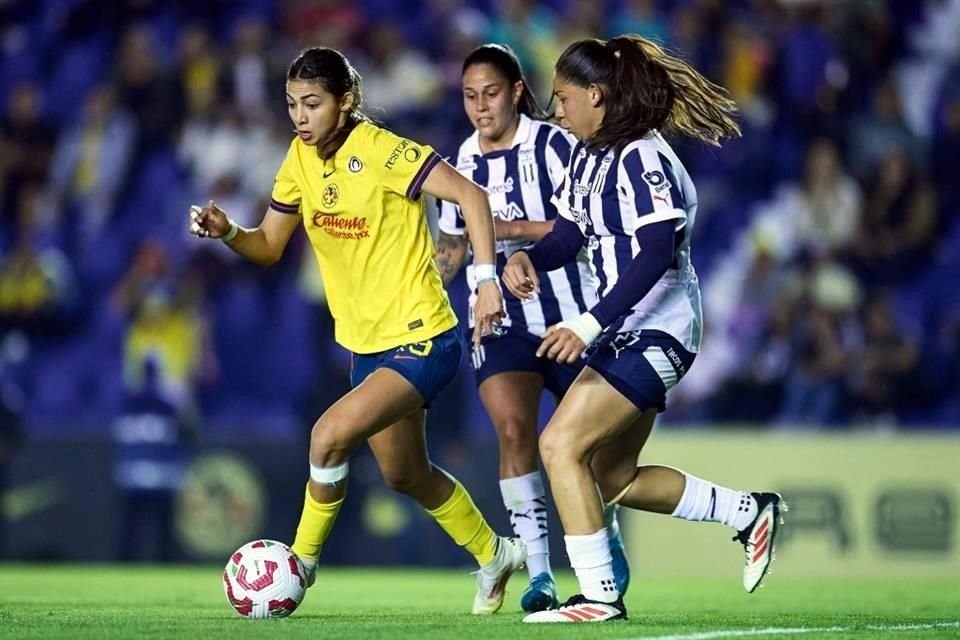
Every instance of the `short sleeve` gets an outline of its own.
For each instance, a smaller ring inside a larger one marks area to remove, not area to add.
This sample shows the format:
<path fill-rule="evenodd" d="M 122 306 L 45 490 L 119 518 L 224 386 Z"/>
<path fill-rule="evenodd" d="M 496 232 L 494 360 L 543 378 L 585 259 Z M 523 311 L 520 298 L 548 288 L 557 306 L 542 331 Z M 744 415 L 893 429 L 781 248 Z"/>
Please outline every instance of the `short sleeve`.
<path fill-rule="evenodd" d="M 281 213 L 294 215 L 299 213 L 302 197 L 300 187 L 295 177 L 298 173 L 299 159 L 296 149 L 296 139 L 289 148 L 287 155 L 277 173 L 271 197 L 270 208 Z"/>
<path fill-rule="evenodd" d="M 375 128 L 370 145 L 372 158 L 379 171 L 381 186 L 387 190 L 415 200 L 419 197 L 423 183 L 430 172 L 442 158 L 428 145 L 421 145 L 411 140 L 400 137 L 384 129 Z"/>
<path fill-rule="evenodd" d="M 565 178 L 570 160 L 573 145 L 571 140 L 562 129 L 557 128 L 549 136 L 545 155 L 547 174 L 555 191 L 561 185 Z"/>
<path fill-rule="evenodd" d="M 677 180 L 669 164 L 665 163 L 656 150 L 642 150 L 638 148 L 628 148 L 623 154 L 618 171 L 618 195 L 621 202 L 621 211 L 631 214 L 635 221 L 634 230 L 653 223 L 669 220 L 677 220 L 677 228 L 681 228 L 686 221 L 686 211 Z"/>

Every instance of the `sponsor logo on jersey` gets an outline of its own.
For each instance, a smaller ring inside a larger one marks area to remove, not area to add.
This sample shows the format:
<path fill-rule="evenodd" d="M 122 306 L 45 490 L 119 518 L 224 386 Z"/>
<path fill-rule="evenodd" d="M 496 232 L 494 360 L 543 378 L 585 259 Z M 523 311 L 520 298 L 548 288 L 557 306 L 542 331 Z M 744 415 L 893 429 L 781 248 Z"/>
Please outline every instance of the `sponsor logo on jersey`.
<path fill-rule="evenodd" d="M 351 156 L 348 162 L 348 170 L 353 173 L 359 173 L 363 168 L 363 164 L 361 160 L 356 156 Z"/>
<path fill-rule="evenodd" d="M 311 218 L 313 226 L 322 230 L 329 235 L 338 239 L 351 240 L 357 240 L 369 237 L 368 219 L 364 216 L 346 217 L 320 211 L 316 211 Z"/>
<path fill-rule="evenodd" d="M 398 160 L 404 152 L 407 149 L 413 144 L 409 139 L 402 139 L 394 148 L 389 155 L 384 167 L 389 170 L 392 170 Z"/>
<path fill-rule="evenodd" d="M 509 177 L 504 183 L 488 185 L 485 188 L 486 192 L 491 195 L 507 193 L 511 193 L 514 188 L 514 181 L 512 177 Z"/>

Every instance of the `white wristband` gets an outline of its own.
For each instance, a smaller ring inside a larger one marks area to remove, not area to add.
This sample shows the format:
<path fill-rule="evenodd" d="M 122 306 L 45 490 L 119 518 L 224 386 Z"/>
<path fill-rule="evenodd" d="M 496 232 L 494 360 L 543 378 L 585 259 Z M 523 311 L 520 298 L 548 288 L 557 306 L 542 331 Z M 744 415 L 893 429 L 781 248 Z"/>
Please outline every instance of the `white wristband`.
<path fill-rule="evenodd" d="M 563 328 L 569 329 L 588 346 L 597 339 L 604 329 L 590 312 L 585 312 L 573 320 L 560 322 L 557 326 Z"/>
<path fill-rule="evenodd" d="M 496 272 L 496 265 L 492 264 L 473 264 L 475 280 L 477 285 L 487 281 L 498 281 L 499 279 Z"/>
<path fill-rule="evenodd" d="M 222 242 L 227 243 L 231 242 L 237 235 L 239 231 L 239 226 L 232 220 L 228 218 L 228 221 L 230 225 L 228 232 L 221 238 Z"/>

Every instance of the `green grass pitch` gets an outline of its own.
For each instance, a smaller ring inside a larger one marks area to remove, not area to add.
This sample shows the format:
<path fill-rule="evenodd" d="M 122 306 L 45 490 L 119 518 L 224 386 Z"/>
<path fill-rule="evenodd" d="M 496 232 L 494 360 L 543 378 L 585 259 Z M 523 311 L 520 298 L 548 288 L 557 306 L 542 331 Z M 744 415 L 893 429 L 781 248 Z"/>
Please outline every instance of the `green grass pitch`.
<path fill-rule="evenodd" d="M 743 592 L 736 574 L 724 581 L 688 580 L 652 581 L 637 575 L 626 599 L 631 620 L 599 625 L 522 625 L 519 598 L 526 575 L 519 575 L 511 585 L 504 608 L 497 616 L 482 618 L 468 615 L 473 595 L 473 577 L 467 571 L 367 570 L 324 569 L 299 610 L 286 620 L 247 621 L 236 615 L 223 597 L 218 567 L 179 567 L 173 568 L 92 566 L 0 565 L 0 638 L 34 639 L 63 638 L 200 638 L 282 638 L 319 640 L 381 638 L 385 640 L 568 638 L 711 640 L 730 637 L 871 638 L 960 638 L 960 581 L 857 581 L 833 580 L 801 581 L 774 574 L 766 587 L 751 596 Z M 570 574 L 560 574 L 561 593 L 569 594 L 576 584 Z"/>

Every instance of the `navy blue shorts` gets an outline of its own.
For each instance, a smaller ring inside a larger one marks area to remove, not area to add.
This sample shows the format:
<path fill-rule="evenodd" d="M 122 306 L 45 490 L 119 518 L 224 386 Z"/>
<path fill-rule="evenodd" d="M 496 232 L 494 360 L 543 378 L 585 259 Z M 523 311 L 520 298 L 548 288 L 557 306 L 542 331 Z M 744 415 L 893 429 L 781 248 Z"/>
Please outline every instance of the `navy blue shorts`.
<path fill-rule="evenodd" d="M 435 399 L 442 389 L 448 385 L 458 371 L 462 355 L 462 349 L 459 328 L 455 327 L 425 341 L 403 345 L 386 351 L 372 354 L 352 354 L 351 371 L 351 386 L 355 388 L 377 369 L 382 367 L 395 370 L 414 386 L 425 400 L 424 406 L 428 407 L 430 402 Z"/>
<path fill-rule="evenodd" d="M 674 337 L 662 332 L 645 330 L 604 336 L 589 350 L 586 364 L 595 370 L 611 385 L 643 411 L 654 407 L 660 412 L 665 411 L 666 393 L 687 373 L 697 354 L 687 351 Z"/>
<path fill-rule="evenodd" d="M 472 349 L 471 357 L 476 376 L 477 386 L 492 375 L 507 372 L 532 372 L 542 374 L 544 381 L 544 387 L 558 397 L 562 397 L 584 366 L 582 359 L 574 364 L 562 364 L 545 357 L 537 358 L 536 352 L 542 340 L 540 337 L 525 331 L 507 329 L 501 336 L 484 336 L 481 340 L 480 350 Z"/>

